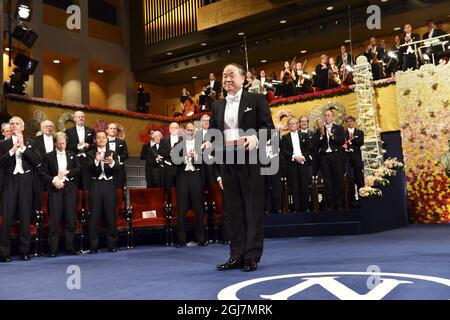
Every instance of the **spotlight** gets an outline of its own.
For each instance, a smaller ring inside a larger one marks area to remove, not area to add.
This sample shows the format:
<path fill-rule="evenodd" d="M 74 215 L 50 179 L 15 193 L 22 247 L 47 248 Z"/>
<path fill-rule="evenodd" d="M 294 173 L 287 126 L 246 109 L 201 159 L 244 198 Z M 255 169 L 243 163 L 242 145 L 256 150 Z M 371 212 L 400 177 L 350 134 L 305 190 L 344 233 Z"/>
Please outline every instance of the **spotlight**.
<path fill-rule="evenodd" d="M 53 62 L 55 64 L 60 64 L 61 61 L 57 59 L 54 59 Z"/>
<path fill-rule="evenodd" d="M 12 34 L 12 37 L 20 41 L 28 47 L 31 48 L 38 37 L 38 34 L 33 31 L 32 30 L 27 28 L 24 25 L 20 24 L 15 27 L 15 28 Z"/>
<path fill-rule="evenodd" d="M 14 64 L 24 72 L 28 73 L 29 75 L 33 74 L 38 64 L 38 61 L 30 58 L 22 53 L 18 53 L 14 60 Z"/>
<path fill-rule="evenodd" d="M 105 72 L 104 71 L 103 69 L 98 69 L 97 72 L 101 74 Z"/>
<path fill-rule="evenodd" d="M 193 78 L 194 80 L 198 78 L 197 76 L 192 76 L 192 80 Z"/>
<path fill-rule="evenodd" d="M 31 8 L 30 1 L 26 0 L 20 0 L 17 2 L 16 15 L 17 19 L 27 21 L 31 21 L 32 17 L 32 13 Z"/>
<path fill-rule="evenodd" d="M 261 60 L 261 63 L 266 63 L 267 61 L 268 60 L 265 59 Z"/>

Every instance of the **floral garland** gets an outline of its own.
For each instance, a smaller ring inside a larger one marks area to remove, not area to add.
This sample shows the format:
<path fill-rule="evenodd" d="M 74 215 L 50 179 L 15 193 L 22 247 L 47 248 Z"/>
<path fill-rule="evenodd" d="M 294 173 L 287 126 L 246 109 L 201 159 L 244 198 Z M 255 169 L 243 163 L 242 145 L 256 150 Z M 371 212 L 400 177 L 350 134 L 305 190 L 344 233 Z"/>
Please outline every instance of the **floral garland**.
<path fill-rule="evenodd" d="M 284 110 L 279 110 L 276 115 L 277 122 L 275 125 L 276 128 L 282 132 L 283 131 L 288 130 L 288 125 L 286 124 L 285 126 L 282 122 L 282 120 L 286 117 L 290 118 L 292 115 L 291 111 L 286 109 Z"/>
<path fill-rule="evenodd" d="M 139 119 L 144 119 L 157 120 L 169 122 L 175 121 L 182 122 L 191 121 L 195 119 L 200 119 L 203 114 L 210 114 L 208 113 L 203 113 L 197 114 L 187 117 L 170 117 L 151 114 L 145 114 L 137 112 L 113 109 L 105 107 L 100 107 L 80 104 L 64 102 L 53 100 L 41 98 L 29 97 L 20 95 L 12 94 L 8 94 L 7 98 L 13 101 L 22 101 L 38 105 L 51 106 L 55 107 L 66 108 L 83 111 L 97 112 L 107 114 L 122 116 Z"/>
<path fill-rule="evenodd" d="M 395 158 L 389 158 L 384 161 L 384 165 L 374 171 L 372 175 L 365 177 L 365 184 L 358 192 L 360 197 L 381 196 L 382 192 L 379 188 L 387 186 L 391 183 L 388 178 L 396 175 L 400 171 L 404 169 L 404 165 Z"/>
<path fill-rule="evenodd" d="M 344 87 L 342 88 L 337 88 L 331 89 L 295 96 L 285 98 L 275 99 L 270 103 L 270 107 L 276 107 L 280 105 L 292 104 L 300 102 L 310 101 L 312 100 L 333 97 L 341 96 L 355 91 L 352 87 Z M 377 83 L 374 86 L 378 88 L 381 87 L 385 87 L 395 83 L 395 80 L 391 79 L 385 79 L 385 81 Z"/>

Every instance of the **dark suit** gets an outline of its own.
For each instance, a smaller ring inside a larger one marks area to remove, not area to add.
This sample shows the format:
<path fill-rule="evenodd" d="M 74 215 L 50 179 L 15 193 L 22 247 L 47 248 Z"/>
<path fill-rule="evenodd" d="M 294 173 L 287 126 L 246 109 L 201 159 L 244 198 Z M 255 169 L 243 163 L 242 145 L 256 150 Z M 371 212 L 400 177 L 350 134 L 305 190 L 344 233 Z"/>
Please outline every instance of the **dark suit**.
<path fill-rule="evenodd" d="M 48 208 L 50 221 L 48 239 L 49 249 L 50 253 L 57 253 L 58 249 L 59 235 L 59 225 L 63 214 L 65 219 L 65 247 L 66 251 L 70 251 L 74 250 L 74 240 L 76 232 L 77 206 L 77 187 L 79 176 L 81 172 L 81 168 L 78 159 L 74 153 L 70 151 L 66 151 L 67 169 L 69 172 L 64 183 L 64 189 L 56 189 L 53 184 L 53 179 L 58 176 L 60 170 L 58 163 L 56 149 L 55 151 L 46 154 L 44 163 L 40 174 L 42 179 L 47 186 L 48 192 Z"/>
<path fill-rule="evenodd" d="M 22 155 L 22 165 L 24 172 L 23 174 L 18 173 L 14 174 L 16 163 L 16 157 L 14 153 L 11 157 L 9 151 L 13 146 L 12 138 L 0 142 L 0 169 L 3 169 L 3 176 L 5 189 L 3 193 L 2 211 L 3 219 L 0 231 L 0 256 L 10 256 L 10 231 L 12 222 L 17 213 L 20 221 L 20 252 L 23 254 L 28 254 L 30 241 L 30 224 L 33 207 L 33 201 L 36 191 L 36 182 L 34 177 L 35 171 L 39 164 L 39 157 L 34 148 L 34 141 L 28 139 L 24 139 L 25 149 Z"/>
<path fill-rule="evenodd" d="M 263 250 L 263 228 L 264 206 L 264 177 L 260 172 L 260 164 L 250 164 L 246 161 L 246 164 L 225 164 L 219 166 L 224 188 L 223 193 L 223 203 L 224 211 L 228 216 L 231 243 L 230 248 L 230 259 L 251 259 L 259 263 Z M 274 127 L 266 99 L 263 95 L 249 93 L 243 90 L 239 105 L 237 127 L 245 131 L 252 129 L 258 131 L 268 131 Z M 226 100 L 220 100 L 213 104 L 210 122 L 210 129 L 217 129 L 222 132 L 226 129 L 225 118 Z M 266 136 L 270 138 L 270 133 Z"/>
<path fill-rule="evenodd" d="M 368 59 L 368 61 L 372 66 L 373 81 L 374 80 L 378 80 L 383 78 L 383 68 L 381 64 L 381 62 L 384 58 L 384 50 L 379 46 L 374 46 L 371 51 L 367 52 L 368 51 L 364 51 L 363 55 Z M 376 54 L 376 58 L 378 61 L 378 63 L 375 63 L 375 52 Z"/>
<path fill-rule="evenodd" d="M 342 66 L 343 62 L 344 63 L 343 59 L 342 54 L 338 56 L 337 56 L 335 60 L 336 61 L 336 65 L 339 69 L 340 70 Z M 353 57 L 349 54 L 347 54 L 347 58 L 346 63 L 348 65 L 353 65 L 355 63 Z"/>
<path fill-rule="evenodd" d="M 308 207 L 308 199 L 309 171 L 309 167 L 310 159 L 309 155 L 310 149 L 310 141 L 307 134 L 298 132 L 296 133 L 299 137 L 300 150 L 305 160 L 304 164 L 292 160 L 294 149 L 291 133 L 283 134 L 282 145 L 282 152 L 287 168 L 287 179 L 289 188 L 293 196 L 295 212 L 306 211 Z"/>
<path fill-rule="evenodd" d="M 347 150 L 344 149 L 344 155 L 346 170 L 349 177 L 350 177 L 350 168 L 353 168 L 354 172 L 354 178 L 357 185 L 358 189 L 364 186 L 364 166 L 363 162 L 360 148 L 364 143 L 364 132 L 360 130 L 355 128 L 352 141 L 350 141 L 348 129 L 345 130 L 345 137 L 348 142 Z M 350 185 L 351 194 L 354 198 L 354 184 L 353 181 Z"/>
<path fill-rule="evenodd" d="M 158 162 L 157 163 L 156 159 L 158 155 L 163 156 L 164 150 L 161 146 L 161 143 L 157 149 L 156 144 L 151 147 L 149 143 L 143 145 L 141 152 L 140 159 L 146 161 L 145 168 L 146 184 L 147 188 L 158 188 L 164 186 L 164 159 Z"/>
<path fill-rule="evenodd" d="M 85 137 L 84 141 L 88 144 L 88 147 L 82 150 L 78 150 L 77 146 L 80 142 L 78 137 L 76 125 L 72 127 L 67 129 L 66 128 L 67 142 L 67 150 L 68 150 L 74 153 L 79 157 L 79 161 L 82 169 L 81 177 L 79 185 L 79 189 L 88 189 L 91 181 L 89 173 L 86 167 L 90 164 L 86 154 L 95 148 L 94 140 L 95 136 L 95 131 L 87 126 L 84 127 L 85 131 Z"/>
<path fill-rule="evenodd" d="M 128 159 L 129 155 L 126 141 L 121 139 L 115 138 L 114 141 L 110 141 L 108 138 L 107 149 L 110 149 L 110 146 L 115 145 L 115 152 L 117 153 L 119 161 L 118 166 L 116 177 L 114 179 L 116 187 L 122 189 L 126 184 L 126 176 L 125 161 Z"/>
<path fill-rule="evenodd" d="M 315 67 L 316 77 L 315 86 L 320 88 L 320 90 L 326 90 L 330 88 L 329 73 L 330 68 L 331 68 L 329 64 L 327 64 L 327 68 L 326 69 L 322 69 L 323 65 L 319 64 Z"/>
<path fill-rule="evenodd" d="M 440 42 L 438 42 L 434 45 L 430 47 L 422 49 L 422 53 L 426 53 L 432 60 L 432 54 L 434 57 L 434 63 L 438 66 L 440 58 L 446 54 L 446 50 L 444 49 L 443 48 L 442 44 L 437 44 Z M 446 35 L 447 33 L 444 31 L 440 29 L 434 29 L 432 33 L 431 38 L 433 38 Z M 438 39 L 433 40 L 433 42 L 437 40 L 441 42 L 449 40 L 448 36 L 444 37 L 442 37 Z M 429 37 L 430 32 L 426 32 L 423 36 L 423 40 L 427 40 Z"/>
<path fill-rule="evenodd" d="M 171 153 L 173 146 L 171 146 L 170 136 L 165 138 L 161 139 L 160 149 L 161 148 L 159 153 L 163 156 L 164 160 L 164 175 L 163 179 L 166 197 L 169 202 L 171 201 L 171 189 L 176 186 L 176 182 L 177 168 L 173 163 L 171 159 Z M 178 144 L 184 138 L 180 137 L 178 139 Z"/>
<path fill-rule="evenodd" d="M 314 144 L 319 153 L 321 164 L 321 170 L 323 177 L 325 186 L 327 206 L 330 210 L 333 206 L 339 209 L 343 208 L 344 171 L 344 163 L 342 147 L 345 141 L 345 136 L 343 127 L 335 124 L 333 124 L 331 131 L 332 135 L 328 140 L 328 135 L 325 127 L 325 132 L 323 136 L 321 135 L 320 130 L 317 130 L 314 137 Z"/>
<path fill-rule="evenodd" d="M 411 52 L 407 53 L 408 49 L 409 46 L 405 46 L 400 48 L 400 50 L 402 54 L 403 61 L 402 62 L 403 71 L 408 70 L 406 69 L 412 68 L 413 70 L 417 68 L 417 63 L 416 54 L 414 51 L 414 45 L 411 46 L 413 52 Z M 415 42 L 420 40 L 420 36 L 417 34 L 411 33 L 411 42 Z M 405 39 L 405 33 L 401 39 L 400 45 L 402 45 L 406 44 Z"/>
<path fill-rule="evenodd" d="M 89 231 L 90 247 L 91 251 L 98 249 L 98 222 L 103 213 L 107 223 L 107 243 L 108 249 L 112 249 L 116 247 L 118 236 L 116 225 L 116 213 L 117 203 L 116 190 L 114 181 L 114 177 L 119 167 L 117 155 L 114 151 L 106 150 L 104 158 L 106 158 L 112 155 L 114 162 L 114 166 L 111 168 L 109 164 L 104 163 L 103 166 L 106 179 L 100 179 L 102 172 L 101 163 L 96 164 L 95 161 L 97 150 L 97 148 L 88 153 L 88 158 L 89 164 L 87 168 L 92 180 L 89 195 L 89 206 L 91 214 L 89 222 Z"/>
<path fill-rule="evenodd" d="M 41 135 L 33 138 L 34 142 L 35 148 L 39 156 L 41 166 L 45 166 L 46 157 L 44 156 L 48 153 L 45 146 L 44 138 L 44 134 Z M 47 184 L 45 183 L 40 179 L 39 178 L 37 182 L 38 188 L 38 194 L 48 191 Z M 36 198 L 36 204 L 37 208 L 42 208 L 42 197 L 38 196 L 34 198 Z M 55 149 L 54 145 L 55 141 L 54 137 L 53 140 L 53 148 L 51 151 Z"/>
<path fill-rule="evenodd" d="M 179 244 L 186 244 L 186 232 L 185 221 L 186 215 L 191 203 L 195 216 L 195 229 L 196 239 L 199 243 L 205 241 L 204 228 L 204 212 L 203 208 L 204 196 L 204 186 L 201 173 L 202 165 L 201 161 L 197 162 L 194 158 L 192 161 L 194 171 L 190 170 L 186 171 L 186 160 L 181 164 L 177 166 L 176 186 L 178 217 L 177 234 Z M 181 149 L 178 155 L 183 158 L 188 155 L 187 144 L 186 139 L 184 139 L 176 144 Z M 202 142 L 201 134 L 197 134 L 194 141 L 196 150 L 200 150 L 200 146 Z"/>

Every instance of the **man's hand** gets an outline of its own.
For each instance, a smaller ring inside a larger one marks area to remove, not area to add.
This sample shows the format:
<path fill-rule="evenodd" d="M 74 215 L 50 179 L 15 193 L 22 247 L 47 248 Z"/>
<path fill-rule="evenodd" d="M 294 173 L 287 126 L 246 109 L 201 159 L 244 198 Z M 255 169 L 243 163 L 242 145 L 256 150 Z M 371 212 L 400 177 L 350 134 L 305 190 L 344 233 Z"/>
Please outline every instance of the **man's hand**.
<path fill-rule="evenodd" d="M 17 133 L 19 134 L 16 134 L 17 139 L 17 143 L 19 147 L 20 148 L 24 147 L 24 138 L 22 134 L 21 133 Z"/>
<path fill-rule="evenodd" d="M 97 152 L 96 155 L 96 160 L 99 162 L 103 160 L 103 156 L 102 152 Z"/>
<path fill-rule="evenodd" d="M 210 148 L 211 148 L 212 144 L 210 143 L 212 142 L 206 141 L 205 142 L 201 144 L 201 149 Z"/>
<path fill-rule="evenodd" d="M 305 161 L 305 160 L 304 156 L 295 156 L 294 159 L 296 162 L 303 164 Z"/>
<path fill-rule="evenodd" d="M 64 172 L 62 171 L 61 170 L 58 174 L 58 178 L 59 180 L 63 180 L 65 176 Z"/>
<path fill-rule="evenodd" d="M 61 180 L 57 179 L 59 180 L 55 180 L 53 183 L 53 185 L 56 187 L 54 188 L 60 189 L 64 188 L 64 184 Z"/>
<path fill-rule="evenodd" d="M 244 136 L 245 141 L 244 145 L 245 149 L 250 151 L 256 148 L 257 144 L 257 138 L 254 136 Z"/>
<path fill-rule="evenodd" d="M 108 157 L 103 160 L 104 163 L 108 164 L 112 164 L 114 160 L 113 159 L 112 155 Z"/>
<path fill-rule="evenodd" d="M 223 190 L 224 190 L 222 179 L 223 178 L 219 177 L 218 176 L 217 181 L 222 191 Z"/>
<path fill-rule="evenodd" d="M 11 156 L 15 154 L 18 148 L 18 144 L 15 144 L 9 151 L 9 153 Z"/>

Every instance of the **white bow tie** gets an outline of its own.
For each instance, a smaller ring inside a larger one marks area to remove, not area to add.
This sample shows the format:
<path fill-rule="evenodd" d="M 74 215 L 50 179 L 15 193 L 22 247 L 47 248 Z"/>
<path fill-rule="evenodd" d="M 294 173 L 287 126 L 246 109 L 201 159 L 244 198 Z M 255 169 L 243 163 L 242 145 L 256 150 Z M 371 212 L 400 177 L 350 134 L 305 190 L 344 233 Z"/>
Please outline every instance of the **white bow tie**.
<path fill-rule="evenodd" d="M 227 95 L 226 97 L 226 101 L 230 103 L 237 102 L 239 102 L 240 97 L 237 95 L 233 96 Z"/>

